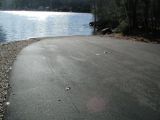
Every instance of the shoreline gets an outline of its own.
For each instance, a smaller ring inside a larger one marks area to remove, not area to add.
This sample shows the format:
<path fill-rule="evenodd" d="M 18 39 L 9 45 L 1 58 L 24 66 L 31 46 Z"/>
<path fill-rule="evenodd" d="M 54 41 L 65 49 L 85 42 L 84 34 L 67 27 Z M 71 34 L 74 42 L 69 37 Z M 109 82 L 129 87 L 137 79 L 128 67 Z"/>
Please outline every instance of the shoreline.
<path fill-rule="evenodd" d="M 56 12 L 61 13 L 59 12 L 64 13 L 76 13 L 74 14 L 79 13 L 82 14 L 80 13 L 89 14 L 93 14 L 90 12 L 77 12 L 67 11 L 69 12 L 63 11 L 54 11 L 40 10 L 1 10 L 3 9 L 0 10 L 1 12 L 6 11 L 10 11 L 23 12 Z"/>
<path fill-rule="evenodd" d="M 132 41 L 145 43 L 152 44 L 160 44 L 160 38 L 154 38 L 156 39 L 150 38 L 146 38 L 142 36 L 138 36 L 134 35 L 133 36 L 129 35 L 123 35 L 119 33 L 111 33 L 113 34 L 99 35 L 103 37 L 108 37 L 117 39 L 122 40 Z"/>
<path fill-rule="evenodd" d="M 8 95 L 10 86 L 9 83 L 9 76 L 11 69 L 12 71 L 12 66 L 14 62 L 14 61 L 21 50 L 25 47 L 35 42 L 37 42 L 41 40 L 42 39 L 35 38 L 31 38 L 31 39 L 20 41 L 15 41 L 0 43 L 0 120 L 3 120 L 4 118 L 5 113 L 6 109 L 6 108 L 9 103 L 7 103 Z"/>

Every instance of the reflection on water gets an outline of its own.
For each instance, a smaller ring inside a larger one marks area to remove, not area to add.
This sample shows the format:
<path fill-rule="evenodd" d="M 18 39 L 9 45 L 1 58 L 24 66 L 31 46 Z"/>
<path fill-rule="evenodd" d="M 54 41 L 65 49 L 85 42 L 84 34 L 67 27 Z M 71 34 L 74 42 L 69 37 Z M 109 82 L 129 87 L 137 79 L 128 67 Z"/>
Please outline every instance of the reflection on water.
<path fill-rule="evenodd" d="M 90 35 L 92 34 L 92 30 L 89 26 L 88 24 L 91 20 L 92 22 L 92 14 L 86 13 L 75 13 L 55 12 L 42 12 L 24 11 L 0 11 L 0 25 L 3 28 L 1 32 L 3 33 L 1 36 L 0 40 L 12 41 L 17 40 L 21 40 L 26 39 L 32 37 L 36 37 L 55 36 L 61 36 L 80 35 Z"/>

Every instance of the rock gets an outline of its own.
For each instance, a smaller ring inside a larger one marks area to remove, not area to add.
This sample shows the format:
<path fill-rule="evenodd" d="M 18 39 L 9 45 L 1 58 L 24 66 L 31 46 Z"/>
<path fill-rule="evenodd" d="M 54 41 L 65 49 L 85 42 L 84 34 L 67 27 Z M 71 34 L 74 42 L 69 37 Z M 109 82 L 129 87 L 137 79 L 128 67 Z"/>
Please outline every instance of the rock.
<path fill-rule="evenodd" d="M 95 22 L 90 22 L 89 25 L 93 27 L 95 24 Z"/>
<path fill-rule="evenodd" d="M 65 90 L 67 91 L 71 90 L 71 87 L 66 87 Z"/>
<path fill-rule="evenodd" d="M 112 32 L 111 28 L 105 28 L 101 30 L 101 32 L 104 36 L 107 32 L 107 34 L 111 34 Z"/>

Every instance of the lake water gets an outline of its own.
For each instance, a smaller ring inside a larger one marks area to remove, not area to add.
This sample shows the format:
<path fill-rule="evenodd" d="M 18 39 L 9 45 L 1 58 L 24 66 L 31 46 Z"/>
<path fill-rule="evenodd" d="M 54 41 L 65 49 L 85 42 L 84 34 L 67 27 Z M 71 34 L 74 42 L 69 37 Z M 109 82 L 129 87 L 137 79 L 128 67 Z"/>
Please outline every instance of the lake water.
<path fill-rule="evenodd" d="M 45 12 L 25 11 L 0 11 L 0 42 L 13 41 L 22 40 L 34 37 L 39 37 L 58 36 L 63 36 L 82 35 L 91 35 L 92 33 L 92 29 L 89 25 L 89 23 L 93 18 L 92 14 L 86 13 L 58 12 Z"/>

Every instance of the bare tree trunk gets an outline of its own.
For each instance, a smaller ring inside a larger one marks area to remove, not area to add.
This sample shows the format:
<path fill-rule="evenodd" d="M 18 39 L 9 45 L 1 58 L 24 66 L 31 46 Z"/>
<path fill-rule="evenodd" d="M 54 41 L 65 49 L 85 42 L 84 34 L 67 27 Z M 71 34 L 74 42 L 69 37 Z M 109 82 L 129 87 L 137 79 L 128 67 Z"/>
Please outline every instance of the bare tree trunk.
<path fill-rule="evenodd" d="M 97 1 L 95 0 L 93 2 L 94 15 L 94 34 L 96 34 L 96 28 L 97 16 Z"/>
<path fill-rule="evenodd" d="M 145 31 L 148 32 L 149 27 L 148 26 L 149 12 L 149 0 L 144 0 L 145 5 L 144 12 L 145 26 Z"/>
<path fill-rule="evenodd" d="M 133 29 L 136 29 L 137 25 L 137 8 L 138 0 L 134 0 L 133 3 Z"/>

